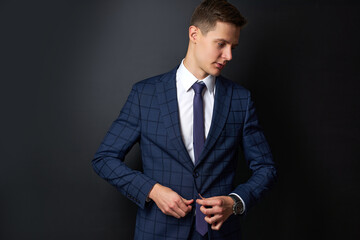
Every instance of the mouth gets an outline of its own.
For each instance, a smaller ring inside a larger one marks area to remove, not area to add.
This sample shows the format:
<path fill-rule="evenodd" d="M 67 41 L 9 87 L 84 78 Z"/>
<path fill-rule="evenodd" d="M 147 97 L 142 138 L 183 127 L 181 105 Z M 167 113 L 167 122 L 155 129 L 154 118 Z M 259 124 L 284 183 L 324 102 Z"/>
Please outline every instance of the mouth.
<path fill-rule="evenodd" d="M 221 70 L 225 67 L 225 64 L 218 63 L 216 62 L 215 64 L 218 69 Z"/>

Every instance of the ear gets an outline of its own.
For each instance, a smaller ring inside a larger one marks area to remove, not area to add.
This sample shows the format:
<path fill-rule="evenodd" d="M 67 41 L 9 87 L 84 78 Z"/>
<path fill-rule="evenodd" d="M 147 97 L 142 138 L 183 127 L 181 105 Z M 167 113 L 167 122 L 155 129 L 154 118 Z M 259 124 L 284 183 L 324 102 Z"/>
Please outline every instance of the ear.
<path fill-rule="evenodd" d="M 189 27 L 189 38 L 190 42 L 194 43 L 195 45 L 199 37 L 200 33 L 200 29 L 197 27 L 193 25 Z"/>

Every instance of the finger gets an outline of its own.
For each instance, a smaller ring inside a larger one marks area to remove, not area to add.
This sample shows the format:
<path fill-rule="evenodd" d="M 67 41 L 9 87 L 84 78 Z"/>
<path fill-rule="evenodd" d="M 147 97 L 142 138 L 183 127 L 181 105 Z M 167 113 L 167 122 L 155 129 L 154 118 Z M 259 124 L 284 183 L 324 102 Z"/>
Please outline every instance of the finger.
<path fill-rule="evenodd" d="M 182 217 L 186 216 L 186 214 L 190 212 L 192 208 L 193 207 L 189 204 L 193 203 L 194 200 L 192 199 L 188 200 L 183 198 L 180 195 L 180 200 L 176 201 L 176 208 L 173 208 L 173 209 L 176 213 Z"/>
<path fill-rule="evenodd" d="M 211 225 L 212 230 L 220 230 L 221 227 L 223 223 L 223 221 L 219 221 L 221 222 L 217 222 Z"/>
<path fill-rule="evenodd" d="M 186 212 L 185 210 L 186 214 L 190 212 L 192 209 L 192 205 L 191 204 L 195 201 L 192 199 L 189 200 L 185 199 L 182 198 L 182 199 L 186 206 Z"/>
<path fill-rule="evenodd" d="M 168 215 L 173 216 L 177 218 L 184 217 L 186 215 L 185 211 L 184 211 L 178 206 L 178 202 L 182 202 L 181 199 L 177 201 L 175 201 L 164 203 L 163 208 L 162 208 L 164 213 Z"/>
<path fill-rule="evenodd" d="M 182 198 L 180 200 L 176 202 L 179 210 L 182 210 L 180 211 L 184 212 L 184 217 L 191 209 L 187 203 L 188 201 Z"/>
<path fill-rule="evenodd" d="M 177 212 L 173 210 L 169 213 L 171 214 L 167 214 L 174 217 L 178 219 L 179 219 L 184 216 L 182 216 L 182 215 Z"/>
<path fill-rule="evenodd" d="M 189 205 L 193 203 L 194 199 L 187 200 L 187 199 L 182 198 L 183 202 L 187 205 Z"/>
<path fill-rule="evenodd" d="M 167 209 L 163 210 L 163 213 L 167 215 L 172 216 L 179 219 L 180 217 L 181 219 L 181 215 L 179 214 L 174 210 L 170 208 L 165 208 Z"/>
<path fill-rule="evenodd" d="M 215 223 L 223 221 L 223 216 L 221 215 L 216 215 L 212 216 L 207 216 L 204 218 L 206 222 L 212 225 L 213 224 L 217 224 Z"/>
<path fill-rule="evenodd" d="M 175 214 L 179 216 L 179 218 L 185 217 L 187 213 L 188 212 L 186 212 L 179 208 L 175 209 L 174 212 L 177 213 Z"/>
<path fill-rule="evenodd" d="M 219 207 L 220 206 L 215 206 L 210 208 L 204 207 L 206 206 L 202 206 L 201 205 L 200 210 L 203 214 L 210 216 L 211 215 L 222 214 L 223 212 L 223 208 Z"/>
<path fill-rule="evenodd" d="M 220 198 L 208 198 L 206 199 L 197 199 L 196 202 L 201 205 L 206 206 L 221 206 L 223 204 L 223 200 Z"/>

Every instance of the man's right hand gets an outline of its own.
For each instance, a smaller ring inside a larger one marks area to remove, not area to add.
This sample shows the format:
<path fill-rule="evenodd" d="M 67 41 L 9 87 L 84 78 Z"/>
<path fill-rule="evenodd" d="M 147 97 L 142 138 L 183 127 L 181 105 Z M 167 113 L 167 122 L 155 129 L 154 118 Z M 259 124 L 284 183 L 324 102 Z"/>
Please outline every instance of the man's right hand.
<path fill-rule="evenodd" d="M 190 204 L 192 204 L 194 200 L 193 199 L 189 200 L 183 198 L 178 194 L 171 189 L 167 187 L 163 186 L 158 183 L 156 183 L 152 189 L 149 194 L 149 198 L 153 200 L 159 208 L 164 214 L 172 216 L 176 218 L 179 218 L 184 217 L 191 211 L 192 207 Z"/>

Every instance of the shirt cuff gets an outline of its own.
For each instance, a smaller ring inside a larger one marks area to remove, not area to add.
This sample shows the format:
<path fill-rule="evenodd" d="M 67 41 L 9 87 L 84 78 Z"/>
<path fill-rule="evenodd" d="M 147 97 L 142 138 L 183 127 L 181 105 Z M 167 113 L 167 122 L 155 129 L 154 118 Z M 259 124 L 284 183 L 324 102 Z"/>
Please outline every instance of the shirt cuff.
<path fill-rule="evenodd" d="M 243 214 L 245 212 L 246 206 L 243 200 L 238 194 L 234 193 L 230 193 L 229 195 L 233 195 L 238 197 L 242 203 L 243 207 L 243 208 L 240 214 Z"/>

